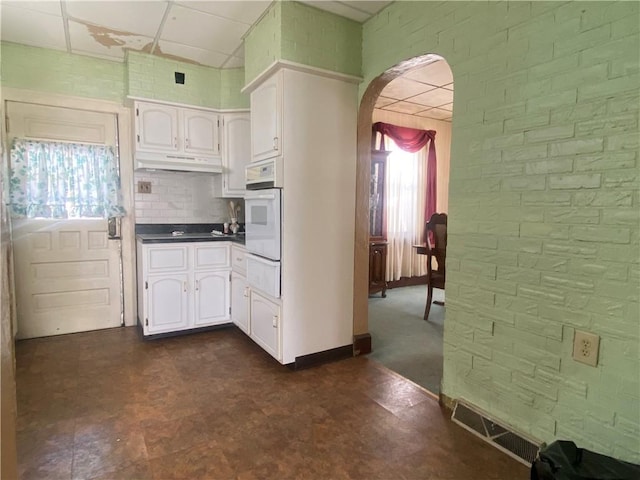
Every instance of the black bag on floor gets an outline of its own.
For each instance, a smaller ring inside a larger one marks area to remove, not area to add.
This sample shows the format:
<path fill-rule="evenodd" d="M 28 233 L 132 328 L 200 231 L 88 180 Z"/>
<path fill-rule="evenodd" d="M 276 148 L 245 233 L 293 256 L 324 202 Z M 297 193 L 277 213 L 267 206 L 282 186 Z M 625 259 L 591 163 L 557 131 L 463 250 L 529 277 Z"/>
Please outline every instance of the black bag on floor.
<path fill-rule="evenodd" d="M 573 441 L 556 441 L 541 450 L 532 465 L 531 472 L 531 480 L 640 480 L 640 466 L 625 462 L 603 455 L 595 453 L 585 449 L 578 448 Z"/>

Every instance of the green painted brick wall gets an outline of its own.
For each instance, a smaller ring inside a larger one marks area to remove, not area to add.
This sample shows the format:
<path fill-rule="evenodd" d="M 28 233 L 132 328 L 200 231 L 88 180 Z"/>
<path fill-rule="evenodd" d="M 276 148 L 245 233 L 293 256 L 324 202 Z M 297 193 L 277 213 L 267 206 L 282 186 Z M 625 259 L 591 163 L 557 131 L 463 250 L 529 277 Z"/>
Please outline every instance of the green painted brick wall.
<path fill-rule="evenodd" d="M 109 100 L 122 103 L 127 95 L 213 108 L 233 109 L 249 107 L 249 96 L 240 92 L 245 82 L 243 68 L 219 69 L 173 61 L 143 53 L 129 51 L 125 64 L 51 50 L 2 42 L 0 61 L 2 72 L 1 82 L 3 86 Z M 175 84 L 174 71 L 185 72 L 186 80 L 184 85 Z"/>
<path fill-rule="evenodd" d="M 122 102 L 125 90 L 124 86 L 125 68 L 122 63 L 71 54 L 50 49 L 38 48 L 3 42 L 0 46 L 0 63 L 2 70 L 1 86 L 94 98 Z"/>
<path fill-rule="evenodd" d="M 288 1 L 282 3 L 282 40 L 281 58 L 295 62 L 337 72 L 359 76 L 361 72 L 362 27 L 360 23 L 298 2 Z"/>
<path fill-rule="evenodd" d="M 362 95 L 372 79 L 400 61 L 428 53 L 442 54 L 452 68 L 455 84 L 450 181 L 447 298 L 443 392 L 450 397 L 465 399 L 518 429 L 546 442 L 559 438 L 572 439 L 581 446 L 639 463 L 640 459 L 640 189 L 638 108 L 639 104 L 639 2 L 395 2 L 363 25 Z M 601 336 L 599 365 L 595 368 L 571 360 L 574 329 L 588 330 Z"/>
<path fill-rule="evenodd" d="M 273 3 L 266 15 L 254 26 L 245 39 L 245 80 L 248 84 L 276 60 L 285 60 L 346 74 L 360 76 L 361 69 L 362 25 L 357 22 L 295 1 L 279 1 Z"/>
<path fill-rule="evenodd" d="M 240 92 L 244 85 L 244 79 L 245 75 L 244 68 L 234 68 L 232 69 L 221 69 L 220 102 L 219 107 L 224 109 L 241 108 L 250 108 L 250 99 L 249 94 Z"/>
<path fill-rule="evenodd" d="M 152 99 L 170 101 L 192 105 L 216 108 L 220 106 L 221 80 L 220 69 L 213 68 L 179 62 L 139 52 L 129 51 L 126 60 L 128 71 L 127 95 Z M 185 73 L 185 84 L 175 84 L 175 72 Z"/>
<path fill-rule="evenodd" d="M 271 64 L 281 58 L 281 41 L 282 35 L 281 31 L 282 25 L 282 2 L 276 1 L 270 7 L 258 23 L 253 26 L 245 38 L 245 84 L 249 83 Z"/>

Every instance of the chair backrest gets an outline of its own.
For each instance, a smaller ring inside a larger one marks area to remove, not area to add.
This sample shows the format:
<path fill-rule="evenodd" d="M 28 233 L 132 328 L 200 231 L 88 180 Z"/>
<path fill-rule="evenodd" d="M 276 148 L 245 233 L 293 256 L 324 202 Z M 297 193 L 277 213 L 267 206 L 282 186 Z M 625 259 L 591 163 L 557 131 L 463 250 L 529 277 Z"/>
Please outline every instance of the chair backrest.
<path fill-rule="evenodd" d="M 445 271 L 446 252 L 447 240 L 447 214 L 443 213 L 434 213 L 426 224 L 425 227 L 425 242 L 429 244 L 432 255 L 437 259 L 437 267 L 436 271 L 441 272 Z"/>

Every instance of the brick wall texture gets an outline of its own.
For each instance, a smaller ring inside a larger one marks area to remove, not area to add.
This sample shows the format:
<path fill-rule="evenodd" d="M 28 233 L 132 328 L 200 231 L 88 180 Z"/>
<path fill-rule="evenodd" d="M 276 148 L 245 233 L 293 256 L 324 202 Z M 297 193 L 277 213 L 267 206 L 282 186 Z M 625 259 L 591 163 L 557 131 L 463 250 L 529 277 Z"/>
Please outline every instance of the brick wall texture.
<path fill-rule="evenodd" d="M 455 90 L 451 157 L 443 393 L 451 397 L 465 399 L 539 440 L 571 439 L 584 447 L 636 462 L 640 461 L 640 196 L 638 107 L 639 103 L 639 2 L 396 2 L 363 25 L 363 92 L 372 79 L 398 62 L 431 52 L 443 56 L 452 67 Z M 574 329 L 590 331 L 601 337 L 599 365 L 595 368 L 571 360 Z"/>

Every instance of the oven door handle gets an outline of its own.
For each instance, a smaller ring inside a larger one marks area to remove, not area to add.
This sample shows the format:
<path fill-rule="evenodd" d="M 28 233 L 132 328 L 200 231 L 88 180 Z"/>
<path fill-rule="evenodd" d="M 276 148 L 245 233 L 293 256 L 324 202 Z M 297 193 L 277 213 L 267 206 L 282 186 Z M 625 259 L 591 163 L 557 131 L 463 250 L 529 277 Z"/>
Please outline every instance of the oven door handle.
<path fill-rule="evenodd" d="M 276 196 L 272 194 L 262 194 L 258 195 L 245 196 L 245 202 L 246 200 L 261 199 L 267 199 L 272 200 L 276 198 Z"/>

